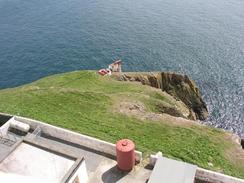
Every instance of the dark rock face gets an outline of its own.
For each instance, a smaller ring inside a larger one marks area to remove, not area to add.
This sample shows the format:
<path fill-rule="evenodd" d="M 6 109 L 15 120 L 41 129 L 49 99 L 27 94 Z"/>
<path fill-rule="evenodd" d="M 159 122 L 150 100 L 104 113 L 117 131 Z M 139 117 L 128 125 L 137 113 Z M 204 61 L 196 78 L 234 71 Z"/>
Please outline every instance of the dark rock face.
<path fill-rule="evenodd" d="M 120 80 L 127 81 L 136 81 L 140 82 L 144 85 L 148 85 L 156 88 L 160 88 L 161 90 L 166 92 L 182 102 L 184 102 L 189 109 L 191 114 L 189 117 L 189 119 L 197 120 L 195 119 L 204 120 L 208 117 L 208 112 L 206 104 L 203 100 L 200 93 L 198 88 L 193 80 L 190 80 L 188 76 L 174 73 L 164 72 L 160 72 L 158 73 L 123 73 L 119 75 L 116 75 L 116 78 Z"/>
<path fill-rule="evenodd" d="M 156 104 L 157 108 L 161 113 L 165 113 L 170 115 L 173 116 L 177 117 L 181 117 L 185 118 L 184 114 L 183 116 L 181 112 L 172 107 L 167 107 L 159 103 L 160 104 Z M 189 116 L 188 117 L 189 119 Z"/>
<path fill-rule="evenodd" d="M 244 148 L 244 136 L 241 140 L 241 144 L 243 150 Z"/>

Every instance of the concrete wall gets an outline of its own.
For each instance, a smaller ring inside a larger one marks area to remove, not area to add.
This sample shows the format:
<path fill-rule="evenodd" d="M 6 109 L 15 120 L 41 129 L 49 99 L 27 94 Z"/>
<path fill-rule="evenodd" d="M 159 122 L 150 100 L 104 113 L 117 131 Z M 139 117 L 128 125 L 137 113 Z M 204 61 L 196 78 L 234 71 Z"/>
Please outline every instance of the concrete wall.
<path fill-rule="evenodd" d="M 197 168 L 196 174 L 196 178 L 202 182 L 211 183 L 244 183 L 244 180 L 242 179 L 241 179 L 234 177 L 226 175 L 216 172 L 208 170 L 201 168 Z"/>
<path fill-rule="evenodd" d="M 2 136 L 6 135 L 11 123 L 12 120 L 13 122 L 14 118 L 15 117 L 13 117 L 9 119 L 5 124 L 0 127 L 0 135 L 4 135 Z"/>
<path fill-rule="evenodd" d="M 15 121 L 16 120 L 30 125 L 32 129 L 34 129 L 38 126 L 43 130 L 41 131 L 51 136 L 67 141 L 87 147 L 113 156 L 116 156 L 116 148 L 115 144 L 114 144 L 101 140 L 88 136 L 84 135 L 68 130 L 58 127 L 53 126 L 42 122 L 30 119 L 17 116 L 14 117 Z M 138 151 L 135 152 L 137 162 L 140 162 L 142 158 L 142 153 Z"/>

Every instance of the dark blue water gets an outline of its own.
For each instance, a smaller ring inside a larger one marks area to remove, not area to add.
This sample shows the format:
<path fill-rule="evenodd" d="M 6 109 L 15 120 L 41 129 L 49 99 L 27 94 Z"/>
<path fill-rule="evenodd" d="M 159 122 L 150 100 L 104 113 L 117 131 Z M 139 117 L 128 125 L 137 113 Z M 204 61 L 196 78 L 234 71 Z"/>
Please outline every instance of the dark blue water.
<path fill-rule="evenodd" d="M 105 66 L 115 59 L 120 58 L 123 62 L 123 69 L 127 71 L 151 71 L 155 70 L 168 71 L 175 71 L 187 74 L 198 83 L 210 110 L 210 117 L 206 123 L 222 128 L 227 129 L 239 134 L 244 133 L 244 0 L 133 0 L 0 0 L 0 88 L 14 87 L 30 82 L 47 75 L 81 69 L 98 69 Z"/>

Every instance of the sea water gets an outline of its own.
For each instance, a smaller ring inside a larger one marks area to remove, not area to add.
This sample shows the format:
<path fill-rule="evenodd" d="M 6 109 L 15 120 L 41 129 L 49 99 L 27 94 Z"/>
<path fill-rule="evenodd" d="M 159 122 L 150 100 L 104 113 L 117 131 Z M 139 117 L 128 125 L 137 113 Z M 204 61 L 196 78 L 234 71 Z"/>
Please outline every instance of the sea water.
<path fill-rule="evenodd" d="M 98 69 L 106 67 L 109 63 L 116 59 L 123 59 L 123 71 L 173 71 L 186 74 L 196 81 L 208 106 L 210 113 L 209 119 L 205 123 L 232 131 L 238 134 L 244 133 L 244 0 L 238 0 L 103 0 L 0 0 L 0 88 L 5 88 L 17 86 L 28 83 L 48 75 L 82 69 Z"/>

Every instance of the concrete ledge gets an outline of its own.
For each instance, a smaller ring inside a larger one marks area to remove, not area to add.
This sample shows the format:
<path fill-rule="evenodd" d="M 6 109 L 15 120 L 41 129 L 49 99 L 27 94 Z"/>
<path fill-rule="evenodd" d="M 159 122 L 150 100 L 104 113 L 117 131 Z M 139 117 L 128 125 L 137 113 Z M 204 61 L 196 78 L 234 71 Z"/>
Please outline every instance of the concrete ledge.
<path fill-rule="evenodd" d="M 202 181 L 200 182 L 213 183 L 244 183 L 244 180 L 234 177 L 223 174 L 216 172 L 208 170 L 198 167 L 197 166 L 196 174 L 195 178 L 198 180 Z M 154 166 L 158 158 L 161 154 L 157 154 L 155 155 L 151 155 L 150 158 L 150 166 Z M 197 180 L 196 182 L 198 182 Z"/>
<path fill-rule="evenodd" d="M 87 147 L 91 149 L 97 150 L 97 151 L 111 155 L 115 157 L 116 155 L 116 148 L 115 144 L 114 144 L 101 140 L 88 136 L 84 135 L 68 130 L 45 123 L 35 120 L 17 116 L 14 116 L 15 121 L 16 120 L 30 125 L 31 128 L 34 129 L 38 126 L 41 128 L 42 132 L 53 137 L 61 139 L 67 141 L 69 141 L 76 144 Z M 142 152 L 136 151 L 135 150 L 136 162 L 140 162 L 142 158 Z"/>
<path fill-rule="evenodd" d="M 38 148 L 39 149 L 41 149 L 47 152 L 50 152 L 57 155 L 64 157 L 68 159 L 72 160 L 76 161 L 75 160 L 79 159 L 79 157 L 74 156 L 71 154 L 67 154 L 62 148 L 62 150 L 55 148 L 55 146 L 48 144 L 40 143 L 34 140 L 30 139 L 27 138 L 29 137 L 25 138 L 24 137 L 23 143 L 25 143 Z"/>
<path fill-rule="evenodd" d="M 208 170 L 201 168 L 197 168 L 196 174 L 196 178 L 205 182 L 206 180 L 206 182 L 215 183 L 244 183 L 244 180 L 242 179 L 241 179 L 234 177 L 223 174 L 216 172 Z"/>

